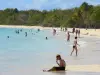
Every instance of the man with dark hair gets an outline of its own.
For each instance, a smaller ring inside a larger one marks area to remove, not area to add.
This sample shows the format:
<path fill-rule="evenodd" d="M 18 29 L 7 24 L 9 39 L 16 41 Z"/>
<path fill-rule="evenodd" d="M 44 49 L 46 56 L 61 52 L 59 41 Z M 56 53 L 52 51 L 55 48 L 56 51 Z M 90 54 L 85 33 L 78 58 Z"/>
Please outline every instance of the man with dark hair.
<path fill-rule="evenodd" d="M 54 67 L 49 70 L 48 71 L 47 69 L 48 72 L 53 71 L 65 71 L 66 63 L 61 57 L 62 56 L 58 55 L 56 57 L 56 62 L 58 65 L 58 67 Z M 45 69 L 42 71 L 46 71 Z M 58 63 L 58 61 L 59 61 L 59 62 Z"/>

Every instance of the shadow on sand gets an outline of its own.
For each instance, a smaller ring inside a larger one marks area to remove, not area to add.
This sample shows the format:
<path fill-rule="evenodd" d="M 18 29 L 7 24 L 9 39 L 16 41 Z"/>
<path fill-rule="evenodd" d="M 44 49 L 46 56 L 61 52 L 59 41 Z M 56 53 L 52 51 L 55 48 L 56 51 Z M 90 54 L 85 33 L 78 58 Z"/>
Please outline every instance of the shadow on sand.
<path fill-rule="evenodd" d="M 55 75 L 67 75 L 67 71 L 60 71 L 58 72 L 51 72 Z"/>

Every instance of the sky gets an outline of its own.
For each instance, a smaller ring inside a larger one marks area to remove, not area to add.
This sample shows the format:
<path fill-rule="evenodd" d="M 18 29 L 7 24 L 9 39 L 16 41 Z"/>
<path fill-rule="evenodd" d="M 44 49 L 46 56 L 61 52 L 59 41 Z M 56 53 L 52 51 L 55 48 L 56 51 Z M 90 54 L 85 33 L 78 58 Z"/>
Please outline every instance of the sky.
<path fill-rule="evenodd" d="M 6 8 L 16 8 L 20 10 L 27 10 L 32 9 L 45 10 L 60 9 L 67 9 L 75 7 L 79 7 L 83 2 L 86 2 L 93 5 L 99 5 L 100 4 L 100 0 L 1 0 L 0 3 L 0 10 L 2 10 Z"/>

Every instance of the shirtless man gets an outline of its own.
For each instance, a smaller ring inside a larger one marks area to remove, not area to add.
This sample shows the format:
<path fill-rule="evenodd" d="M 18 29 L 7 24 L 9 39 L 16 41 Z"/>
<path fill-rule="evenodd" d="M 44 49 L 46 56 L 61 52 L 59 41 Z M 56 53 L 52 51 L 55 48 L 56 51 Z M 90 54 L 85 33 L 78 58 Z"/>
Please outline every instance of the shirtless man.
<path fill-rule="evenodd" d="M 77 43 L 77 37 L 75 37 L 74 44 L 73 45 L 73 49 L 71 53 L 71 55 L 72 57 L 72 53 L 73 53 L 75 49 L 76 53 L 76 57 L 77 56 L 78 48 L 77 50 L 77 45 L 81 46 Z"/>
<path fill-rule="evenodd" d="M 60 55 L 57 55 L 56 58 L 56 62 L 58 65 L 58 67 L 54 67 L 49 70 L 45 71 L 47 70 L 43 70 L 44 72 L 57 71 L 65 71 L 66 66 L 66 62 L 62 59 Z M 59 61 L 59 62 L 58 63 L 58 61 Z"/>

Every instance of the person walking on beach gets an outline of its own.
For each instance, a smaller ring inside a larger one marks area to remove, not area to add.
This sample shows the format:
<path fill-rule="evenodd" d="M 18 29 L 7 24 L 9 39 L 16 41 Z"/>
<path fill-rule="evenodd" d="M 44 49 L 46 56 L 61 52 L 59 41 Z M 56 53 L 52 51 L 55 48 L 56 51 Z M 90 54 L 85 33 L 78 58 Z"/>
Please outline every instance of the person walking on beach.
<path fill-rule="evenodd" d="M 65 27 L 65 33 L 67 31 L 67 27 Z"/>
<path fill-rule="evenodd" d="M 80 37 L 80 28 L 78 31 L 78 37 Z"/>
<path fill-rule="evenodd" d="M 75 28 L 73 28 L 72 31 L 72 33 L 75 33 Z"/>
<path fill-rule="evenodd" d="M 78 29 L 76 29 L 76 38 L 78 34 Z"/>
<path fill-rule="evenodd" d="M 58 65 L 58 67 L 54 67 L 49 70 L 43 70 L 44 72 L 57 71 L 65 71 L 66 66 L 66 62 L 61 58 L 61 55 L 57 55 L 56 58 L 56 62 Z"/>
<path fill-rule="evenodd" d="M 72 54 L 74 51 L 75 49 L 76 53 L 76 57 L 78 52 L 77 45 L 81 46 L 77 43 L 77 38 L 76 36 L 73 44 L 73 49 L 70 55 L 72 56 Z"/>

